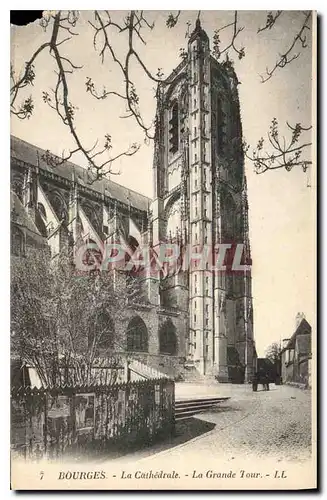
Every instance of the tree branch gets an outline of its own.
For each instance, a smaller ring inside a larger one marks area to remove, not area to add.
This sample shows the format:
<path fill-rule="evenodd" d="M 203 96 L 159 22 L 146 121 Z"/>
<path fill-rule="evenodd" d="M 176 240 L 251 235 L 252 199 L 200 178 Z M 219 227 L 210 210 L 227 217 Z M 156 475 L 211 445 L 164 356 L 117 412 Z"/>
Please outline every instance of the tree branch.
<path fill-rule="evenodd" d="M 278 18 L 282 15 L 283 11 L 277 11 L 275 15 L 271 12 L 268 13 L 266 21 L 266 25 L 264 27 L 258 28 L 257 33 L 270 29 L 274 26 Z"/>
<path fill-rule="evenodd" d="M 289 64 L 300 56 L 300 52 L 293 54 L 292 52 L 296 45 L 301 45 L 301 48 L 307 48 L 307 39 L 305 34 L 305 30 L 310 30 L 311 28 L 308 24 L 311 17 L 311 10 L 305 14 L 305 19 L 300 30 L 295 36 L 288 49 L 282 54 L 280 54 L 279 58 L 276 62 L 272 69 L 266 68 L 266 76 L 261 75 L 261 82 L 264 83 L 271 79 L 277 70 L 283 68 Z M 275 20 L 271 26 L 271 27 L 275 24 Z M 257 32 L 263 31 L 262 29 Z"/>
<path fill-rule="evenodd" d="M 312 127 L 304 127 L 299 123 L 292 127 L 287 121 L 287 128 L 291 131 L 291 135 L 287 141 L 283 136 L 283 145 L 280 139 L 277 119 L 274 117 L 267 136 L 269 143 L 272 148 L 270 151 L 264 151 L 264 138 L 259 139 L 257 145 L 250 156 L 249 152 L 250 146 L 244 143 L 243 148 L 246 158 L 253 162 L 256 174 L 261 174 L 269 170 L 274 170 L 284 168 L 289 171 L 295 167 L 301 167 L 305 172 L 312 163 L 310 159 L 302 159 L 302 153 L 312 146 L 312 142 L 307 142 L 299 143 L 303 133 L 310 131 Z"/>
<path fill-rule="evenodd" d="M 225 25 L 219 29 L 215 30 L 213 40 L 213 52 L 214 56 L 218 59 L 225 53 L 230 49 L 233 49 L 236 53 L 239 59 L 245 58 L 245 50 L 244 46 L 239 49 L 236 47 L 235 42 L 237 37 L 244 29 L 244 27 L 238 27 L 238 13 L 236 10 L 234 13 L 234 20 L 230 23 Z M 232 37 L 230 42 L 227 46 L 222 49 L 220 47 L 220 42 L 221 44 L 219 33 L 229 28 L 233 28 L 232 33 Z"/>
<path fill-rule="evenodd" d="M 147 126 L 144 122 L 139 107 L 139 97 L 136 91 L 135 85 L 130 77 L 130 67 L 132 60 L 136 60 L 138 64 L 150 80 L 157 83 L 165 83 L 160 67 L 156 75 L 151 72 L 143 61 L 134 45 L 134 40 L 135 34 L 141 40 L 143 44 L 146 44 L 145 38 L 141 34 L 141 29 L 147 28 L 151 30 L 154 28 L 154 23 L 150 24 L 144 15 L 143 11 L 130 11 L 125 20 L 124 28 L 111 21 L 110 15 L 106 12 L 107 16 L 106 22 L 99 11 L 95 11 L 95 23 L 90 23 L 94 31 L 94 35 L 93 44 L 96 50 L 98 37 L 102 35 L 102 45 L 99 54 L 103 64 L 106 52 L 110 54 L 113 62 L 117 64 L 121 72 L 123 80 L 125 84 L 125 91 L 123 95 L 117 92 L 108 92 L 104 89 L 102 95 L 95 91 L 94 83 L 87 79 L 87 91 L 97 99 L 103 99 L 110 95 L 115 95 L 121 98 L 126 102 L 127 114 L 124 118 L 134 117 L 137 123 L 145 133 L 146 138 L 153 139 L 155 134 L 152 132 L 153 124 Z M 111 26 L 117 28 L 120 33 L 128 31 L 128 44 L 126 56 L 120 60 L 117 56 L 110 39 L 110 32 L 109 30 Z M 169 20 L 168 24 L 172 24 L 171 17 L 167 16 Z M 177 22 L 180 12 L 174 18 Z"/>
<path fill-rule="evenodd" d="M 115 155 L 110 154 L 112 148 L 111 137 L 107 133 L 104 142 L 104 147 L 100 150 L 94 152 L 94 147 L 90 149 L 83 144 L 74 124 L 74 117 L 76 108 L 69 99 L 69 86 L 66 76 L 83 67 L 75 64 L 67 57 L 60 54 L 60 46 L 72 37 L 67 37 L 60 41 L 59 34 L 61 30 L 68 31 L 70 35 L 79 35 L 69 29 L 75 26 L 78 16 L 75 11 L 69 11 L 67 17 L 60 11 L 45 20 L 42 25 L 46 29 L 51 21 L 53 23 L 50 41 L 41 45 L 26 64 L 24 75 L 16 82 L 13 69 L 11 69 L 11 113 L 22 119 L 29 118 L 32 114 L 34 107 L 32 96 L 25 100 L 17 110 L 14 106 L 19 90 L 29 85 L 33 85 L 35 75 L 33 63 L 41 52 L 47 48 L 54 59 L 57 67 L 57 80 L 55 89 L 51 91 L 52 96 L 47 92 L 43 92 L 43 101 L 57 113 L 64 125 L 68 127 L 76 146 L 68 155 L 62 155 L 61 160 L 47 152 L 43 159 L 53 166 L 66 163 L 76 152 L 82 152 L 87 162 L 87 168 L 90 174 L 89 179 L 90 184 L 110 173 L 117 174 L 112 168 L 114 161 L 124 156 L 132 156 L 139 150 L 140 146 L 133 143 L 128 149 Z M 90 79 L 87 83 L 87 90 L 95 97 L 102 99 L 113 93 L 119 97 L 124 98 L 121 94 L 104 90 L 102 94 L 98 95 Z M 94 162 L 105 154 L 107 158 L 101 162 Z M 133 97 L 133 89 L 130 90 L 131 98 Z M 142 14 L 140 19 L 144 19 Z M 68 63 L 69 68 L 65 67 Z"/>

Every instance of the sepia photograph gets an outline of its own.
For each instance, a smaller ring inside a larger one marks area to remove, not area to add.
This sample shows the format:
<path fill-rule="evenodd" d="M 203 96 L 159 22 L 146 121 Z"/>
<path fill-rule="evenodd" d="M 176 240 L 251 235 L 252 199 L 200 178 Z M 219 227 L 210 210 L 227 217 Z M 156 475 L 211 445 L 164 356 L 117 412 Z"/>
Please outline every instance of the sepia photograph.
<path fill-rule="evenodd" d="M 299 490 L 317 489 L 317 273 L 317 147 L 317 12 L 306 10 L 159 10 L 59 11 L 11 11 L 10 42 L 10 449 L 11 490 Z"/>

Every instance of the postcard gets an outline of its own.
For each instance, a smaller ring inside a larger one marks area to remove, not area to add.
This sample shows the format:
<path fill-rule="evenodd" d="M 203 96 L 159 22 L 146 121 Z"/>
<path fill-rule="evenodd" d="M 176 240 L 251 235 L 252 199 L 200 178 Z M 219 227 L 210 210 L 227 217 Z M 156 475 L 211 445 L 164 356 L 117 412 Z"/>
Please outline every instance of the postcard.
<path fill-rule="evenodd" d="M 11 489 L 20 490 L 294 490 L 317 489 L 316 340 L 316 132 L 317 14 L 313 11 L 116 11 L 29 11 L 11 11 L 11 188 Z"/>

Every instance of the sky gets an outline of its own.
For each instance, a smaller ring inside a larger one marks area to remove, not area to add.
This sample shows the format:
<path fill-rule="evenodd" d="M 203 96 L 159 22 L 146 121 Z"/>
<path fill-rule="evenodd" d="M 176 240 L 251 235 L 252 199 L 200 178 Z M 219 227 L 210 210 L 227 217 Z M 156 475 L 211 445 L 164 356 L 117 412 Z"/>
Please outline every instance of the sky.
<path fill-rule="evenodd" d="M 316 290 L 315 273 L 316 236 L 315 201 L 316 191 L 314 166 L 309 176 L 298 169 L 288 172 L 280 170 L 259 175 L 255 174 L 252 163 L 246 160 L 245 166 L 248 184 L 250 237 L 253 259 L 252 276 L 254 316 L 254 334 L 259 356 L 263 356 L 267 345 L 291 336 L 294 331 L 296 312 L 303 312 L 310 323 L 315 325 Z M 241 60 L 230 54 L 235 63 L 235 70 L 240 81 L 239 90 L 243 134 L 246 141 L 254 146 L 260 137 L 266 135 L 272 118 L 276 117 L 284 131 L 286 121 L 292 124 L 299 122 L 306 126 L 312 124 L 312 61 L 310 33 L 307 33 L 309 47 L 302 49 L 298 58 L 285 68 L 278 70 L 271 80 L 262 85 L 260 78 L 266 67 L 272 67 L 278 55 L 289 47 L 302 21 L 303 13 L 294 11 L 284 12 L 273 29 L 257 34 L 258 28 L 264 25 L 267 11 L 239 11 L 239 23 L 244 29 L 237 38 L 236 45 L 245 48 L 245 57 Z M 119 119 L 125 110 L 123 101 L 113 96 L 104 101 L 97 101 L 85 92 L 85 79 L 91 77 L 99 89 L 122 90 L 122 81 L 116 66 L 106 57 L 103 63 L 93 45 L 93 30 L 88 21 L 93 19 L 92 12 L 82 11 L 75 31 L 80 34 L 66 44 L 64 53 L 77 65 L 83 65 L 82 69 L 69 76 L 70 100 L 77 106 L 75 122 L 80 135 L 88 147 L 92 146 L 97 138 L 103 138 L 106 133 L 111 134 L 115 153 L 122 151 L 135 142 L 141 143 L 141 149 L 135 156 L 118 161 L 116 167 L 120 174 L 111 179 L 152 198 L 153 192 L 152 169 L 153 145 L 144 143 L 144 135 L 133 119 Z M 14 117 L 11 123 L 11 133 L 42 148 L 48 149 L 59 155 L 73 145 L 68 131 L 56 114 L 42 100 L 42 91 L 47 91 L 55 85 L 54 65 L 50 55 L 45 53 L 38 57 L 35 67 L 36 79 L 33 87 L 20 97 L 32 94 L 36 106 L 31 119 L 21 121 Z M 138 45 L 141 57 L 154 74 L 160 66 L 166 76 L 180 62 L 179 49 L 187 46 L 187 21 L 194 27 L 197 11 L 183 11 L 176 26 L 169 30 L 165 25 L 168 11 L 147 12 L 147 18 L 155 23 L 155 29 L 144 31 L 147 46 Z M 37 22 L 25 27 L 11 27 L 11 58 L 17 73 L 24 68 L 24 63 L 42 43 L 49 39 L 49 31 L 45 32 Z M 150 124 L 155 114 L 154 85 L 135 64 L 131 71 L 140 99 L 140 106 L 145 122 Z M 202 11 L 201 22 L 209 37 L 211 46 L 214 30 L 231 22 L 233 18 L 233 11 Z M 122 55 L 126 49 L 126 34 L 112 33 L 112 42 L 118 54 Z M 221 33 L 222 47 L 230 38 L 230 29 Z M 113 20 L 121 20 L 125 13 L 117 11 L 113 14 Z M 76 155 L 72 160 L 83 166 L 83 157 Z M 310 159 L 310 150 L 305 156 Z"/>

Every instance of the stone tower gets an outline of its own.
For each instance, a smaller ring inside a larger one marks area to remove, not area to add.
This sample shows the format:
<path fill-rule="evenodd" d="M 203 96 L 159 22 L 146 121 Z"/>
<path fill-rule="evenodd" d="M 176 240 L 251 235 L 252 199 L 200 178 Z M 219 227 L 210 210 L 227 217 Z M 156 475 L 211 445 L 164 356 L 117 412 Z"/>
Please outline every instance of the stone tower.
<path fill-rule="evenodd" d="M 152 204 L 152 226 L 154 248 L 162 242 L 174 242 L 181 248 L 190 248 L 194 262 L 189 268 L 163 280 L 160 297 L 161 303 L 187 307 L 189 322 L 186 334 L 186 359 L 203 375 L 214 375 L 221 381 L 250 379 L 253 367 L 253 320 L 250 270 L 218 272 L 212 268 L 213 261 L 201 260 L 206 248 L 215 256 L 214 250 L 221 244 L 227 244 L 227 261 L 236 244 L 243 244 L 243 263 L 251 264 L 248 230 L 248 212 L 247 191 L 242 148 L 242 132 L 237 87 L 239 83 L 230 60 L 220 63 L 211 55 L 208 36 L 197 19 L 195 28 L 188 41 L 188 47 L 182 61 L 163 84 L 158 85 L 155 147 L 153 168 L 154 178 L 154 200 Z"/>

